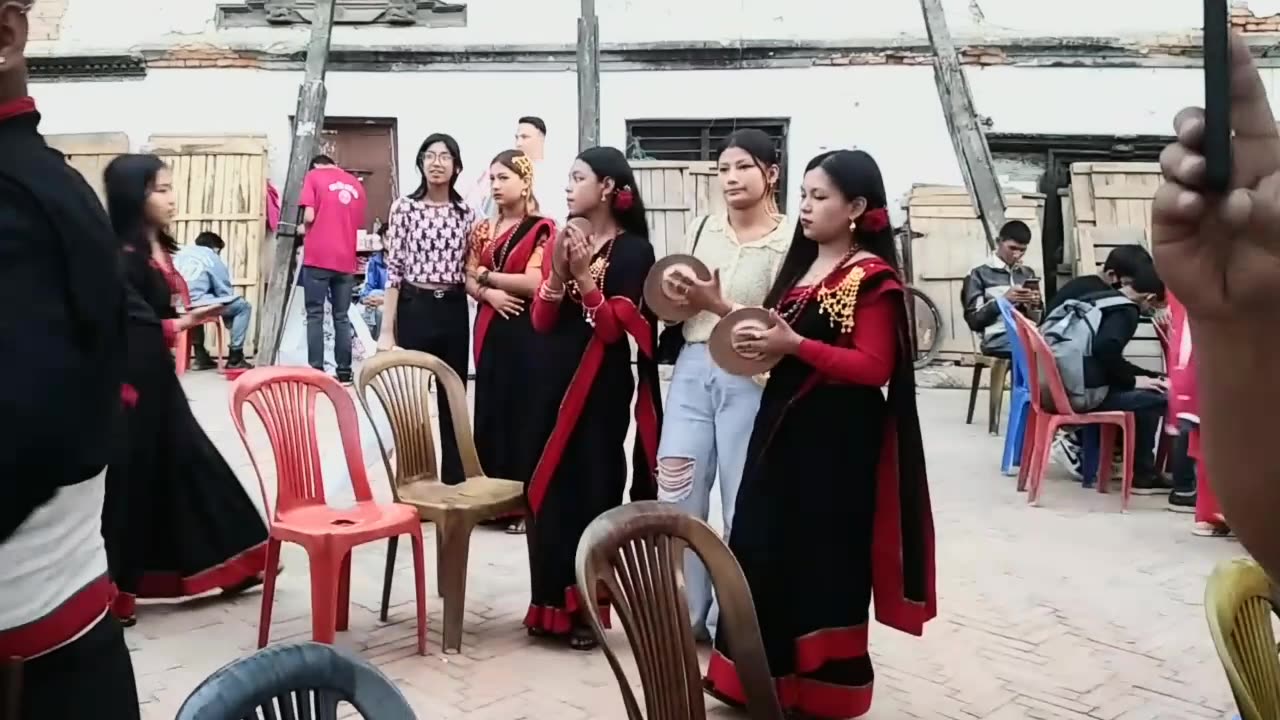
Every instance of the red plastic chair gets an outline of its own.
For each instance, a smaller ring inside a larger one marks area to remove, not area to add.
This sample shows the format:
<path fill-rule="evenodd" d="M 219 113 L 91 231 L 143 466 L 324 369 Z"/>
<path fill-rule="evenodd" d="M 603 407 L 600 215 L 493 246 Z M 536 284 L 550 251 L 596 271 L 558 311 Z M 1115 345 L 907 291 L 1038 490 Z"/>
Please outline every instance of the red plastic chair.
<path fill-rule="evenodd" d="M 189 366 L 192 350 L 190 337 L 188 329 L 177 334 L 174 347 L 175 356 L 176 374 L 180 375 L 184 374 Z M 215 331 L 217 352 L 215 359 L 219 371 L 224 370 L 225 340 L 223 322 L 219 316 L 203 322 L 204 326 L 213 325 Z M 181 297 L 184 308 L 189 308 L 191 303 L 188 289 L 184 281 L 178 276 L 180 282 L 182 282 Z"/>
<path fill-rule="evenodd" d="M 332 378 L 312 368 L 270 367 L 249 370 L 232 383 L 231 415 L 256 471 L 265 502 L 269 502 L 261 469 L 249 443 L 244 422 L 244 405 L 251 404 L 265 426 L 272 447 L 277 471 L 277 498 L 271 521 L 259 634 L 259 648 L 267 645 L 281 542 L 299 543 L 309 553 L 314 641 L 332 644 L 337 630 L 347 630 L 350 604 L 351 549 L 359 545 L 408 534 L 412 543 L 415 581 L 419 654 L 426 655 L 426 608 L 424 552 L 421 522 L 416 508 L 398 503 L 382 504 L 373 500 L 359 443 L 358 418 L 352 397 Z M 334 407 L 356 502 L 355 507 L 339 509 L 326 506 L 315 418 L 316 401 L 323 393 Z"/>
<path fill-rule="evenodd" d="M 1020 335 L 1030 354 L 1028 365 L 1033 420 L 1028 423 L 1018 481 L 1018 490 L 1027 490 L 1029 481 L 1028 504 L 1037 505 L 1053 439 L 1059 428 L 1066 426 L 1101 425 L 1099 458 L 1110 459 L 1117 429 L 1123 434 L 1124 450 L 1124 469 L 1122 479 L 1122 513 L 1127 510 L 1132 491 L 1135 427 L 1132 413 L 1119 411 L 1076 413 L 1070 409 L 1070 403 L 1053 355 L 1037 327 L 1028 318 L 1015 314 Z M 1110 462 L 1098 462 L 1096 485 L 1099 493 L 1109 492 Z M 1052 406 L 1047 406 L 1042 395 L 1045 385 L 1049 391 Z M 1067 412 L 1059 412 L 1057 408 L 1066 408 Z"/>

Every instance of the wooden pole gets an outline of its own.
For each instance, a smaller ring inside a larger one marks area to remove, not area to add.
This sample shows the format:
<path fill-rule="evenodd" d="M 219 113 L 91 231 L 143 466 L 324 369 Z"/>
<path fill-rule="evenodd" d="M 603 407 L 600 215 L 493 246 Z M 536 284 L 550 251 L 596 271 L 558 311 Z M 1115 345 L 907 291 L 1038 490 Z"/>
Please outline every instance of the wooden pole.
<path fill-rule="evenodd" d="M 940 101 L 964 180 L 985 229 L 989 248 L 995 250 L 999 231 L 1005 220 L 1004 198 L 994 168 L 988 144 L 977 116 L 969 87 L 948 28 L 941 0 L 920 0 L 928 36 L 935 55 L 934 70 Z"/>
<path fill-rule="evenodd" d="M 581 9 L 578 24 L 577 57 L 578 102 L 579 112 L 579 152 L 600 145 L 600 85 L 599 64 L 600 58 L 599 25 L 595 10 L 595 0 L 581 0 Z"/>
<path fill-rule="evenodd" d="M 301 239 L 299 198 L 304 180 L 315 152 L 317 138 L 323 126 L 326 97 L 325 79 L 331 43 L 336 0 L 317 0 L 306 61 L 304 79 L 299 91 L 287 175 L 283 193 L 281 216 L 270 257 L 262 317 L 258 363 L 264 365 L 277 362 L 284 324 L 296 279 L 295 255 Z"/>

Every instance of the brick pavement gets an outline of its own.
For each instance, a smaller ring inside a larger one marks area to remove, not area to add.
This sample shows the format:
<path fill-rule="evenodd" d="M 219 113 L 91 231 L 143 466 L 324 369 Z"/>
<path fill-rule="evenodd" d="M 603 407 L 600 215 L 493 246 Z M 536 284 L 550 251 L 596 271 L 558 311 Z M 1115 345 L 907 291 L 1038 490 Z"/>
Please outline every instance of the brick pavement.
<path fill-rule="evenodd" d="M 1167 720 L 1231 718 L 1230 695 L 1207 634 L 1202 607 L 1203 580 L 1216 562 L 1243 552 L 1235 542 L 1192 537 L 1190 517 L 1164 512 L 1162 499 L 1136 498 L 1128 516 L 1118 514 L 1119 498 L 1080 490 L 1060 475 L 1047 481 L 1041 509 L 1029 508 L 996 468 L 1002 439 L 986 436 L 982 419 L 970 427 L 963 424 L 964 393 L 936 389 L 919 395 L 937 521 L 940 616 L 920 640 L 874 625 L 871 643 L 878 679 L 872 718 Z M 528 601 L 523 539 L 483 528 L 474 537 L 463 653 L 447 656 L 440 653 L 441 603 L 430 597 L 429 657 L 415 656 L 409 553 L 404 552 L 389 625 L 376 620 L 384 546 L 361 549 L 353 564 L 351 629 L 338 642 L 358 650 L 396 680 L 421 717 L 484 720 L 580 720 L 625 718 L 612 675 L 600 653 L 583 654 L 529 640 L 519 627 Z M 254 650 L 260 595 L 256 592 L 234 600 L 200 599 L 178 606 L 146 606 L 139 610 L 139 625 L 128 631 L 145 718 L 169 720 L 192 687 L 220 666 Z M 203 373 L 185 381 L 199 417 L 257 497 L 256 482 L 226 412 L 226 382 Z M 305 555 L 286 545 L 272 628 L 272 641 L 307 639 L 310 627 Z M 385 498 L 384 473 L 372 473 L 375 491 Z M 611 639 L 625 653 L 625 637 L 615 630 Z M 712 716 L 731 717 L 729 710 L 718 707 Z"/>

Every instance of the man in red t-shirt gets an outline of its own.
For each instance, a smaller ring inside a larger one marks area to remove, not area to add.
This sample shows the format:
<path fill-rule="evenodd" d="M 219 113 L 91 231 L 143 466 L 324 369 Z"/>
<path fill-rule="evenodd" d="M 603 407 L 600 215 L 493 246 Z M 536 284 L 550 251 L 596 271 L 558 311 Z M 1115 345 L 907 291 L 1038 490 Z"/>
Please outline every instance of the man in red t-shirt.
<path fill-rule="evenodd" d="M 312 162 L 312 167 L 305 179 L 299 203 L 304 210 L 305 233 L 301 277 L 307 321 L 308 360 L 312 367 L 323 371 L 325 358 L 323 328 L 325 300 L 329 300 L 332 310 L 335 339 L 334 355 L 338 380 L 350 383 L 352 376 L 351 326 L 348 313 L 357 269 L 357 236 L 366 219 L 367 197 L 359 180 L 339 167 L 327 155 L 318 155 Z"/>

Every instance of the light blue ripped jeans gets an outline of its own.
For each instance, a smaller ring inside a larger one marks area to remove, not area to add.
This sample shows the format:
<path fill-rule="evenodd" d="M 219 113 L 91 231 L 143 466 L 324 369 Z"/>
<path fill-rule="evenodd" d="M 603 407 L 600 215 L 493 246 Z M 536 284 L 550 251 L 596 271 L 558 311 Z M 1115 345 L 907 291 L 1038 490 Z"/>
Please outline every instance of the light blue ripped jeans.
<path fill-rule="evenodd" d="M 747 451 L 763 388 L 752 379 L 728 374 L 715 364 L 705 342 L 685 345 L 677 359 L 665 405 L 665 414 L 658 454 L 658 500 L 679 505 L 690 514 L 706 521 L 709 515 L 712 488 L 718 476 L 726 542 L 731 528 L 736 499 L 744 468 Z M 685 562 L 685 577 L 691 620 L 695 633 L 713 638 L 718 619 L 718 608 L 707 571 L 699 559 L 690 551 Z"/>

